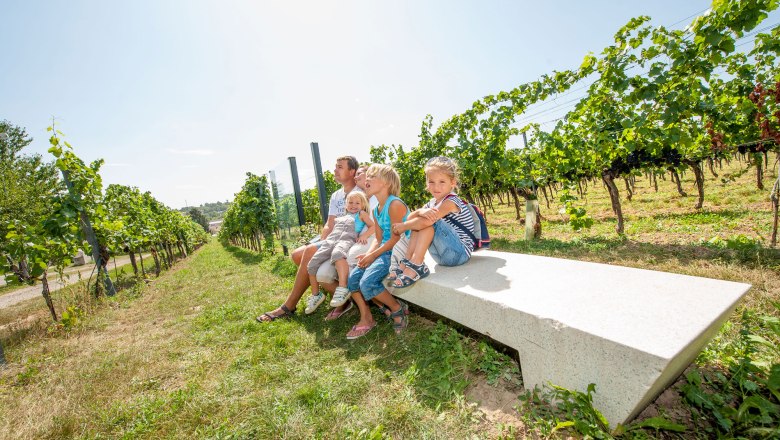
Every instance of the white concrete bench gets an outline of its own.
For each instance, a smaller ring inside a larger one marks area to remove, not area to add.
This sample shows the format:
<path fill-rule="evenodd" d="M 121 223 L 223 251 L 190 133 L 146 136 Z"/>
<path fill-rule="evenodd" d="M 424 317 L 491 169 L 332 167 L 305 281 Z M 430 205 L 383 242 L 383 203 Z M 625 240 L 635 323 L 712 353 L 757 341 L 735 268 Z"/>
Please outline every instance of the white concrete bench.
<path fill-rule="evenodd" d="M 731 314 L 751 285 L 732 282 L 602 264 L 485 250 L 476 252 L 469 263 L 458 268 L 437 266 L 428 255 L 426 262 L 431 269 L 431 275 L 405 290 L 395 290 L 397 296 L 488 336 L 518 351 L 524 386 L 528 389 L 550 383 L 585 392 L 589 383 L 596 383 L 594 406 L 602 412 L 612 427 L 632 419 L 683 372 Z"/>

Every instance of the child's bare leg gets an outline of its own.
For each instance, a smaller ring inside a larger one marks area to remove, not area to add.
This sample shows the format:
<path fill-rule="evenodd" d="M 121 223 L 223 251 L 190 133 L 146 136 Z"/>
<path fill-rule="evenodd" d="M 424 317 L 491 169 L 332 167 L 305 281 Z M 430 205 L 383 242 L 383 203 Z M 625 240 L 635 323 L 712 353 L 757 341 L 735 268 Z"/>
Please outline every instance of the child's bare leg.
<path fill-rule="evenodd" d="M 408 258 L 411 262 L 418 265 L 423 262 L 425 255 L 433 240 L 434 234 L 434 229 L 432 226 L 416 231 L 414 244 L 410 239 L 409 249 L 406 253 L 411 255 Z"/>
<path fill-rule="evenodd" d="M 349 274 L 349 267 L 346 259 L 339 259 L 333 263 L 335 267 L 338 274 L 338 287 L 346 287 Z"/>
<path fill-rule="evenodd" d="M 359 291 L 353 293 L 351 297 L 354 301 L 357 306 L 360 313 L 360 319 L 357 325 L 373 325 L 375 321 L 371 313 L 370 308 L 368 304 L 363 297 L 361 292 Z"/>
<path fill-rule="evenodd" d="M 391 312 L 396 312 L 401 309 L 401 305 L 395 297 L 386 290 L 385 290 L 373 299 L 376 303 L 380 303 L 388 307 Z M 393 318 L 394 322 L 400 322 L 404 318 L 398 317 Z"/>
<path fill-rule="evenodd" d="M 434 233 L 434 227 L 429 227 L 417 231 L 416 238 L 413 244 L 411 240 L 407 254 L 407 258 L 410 262 L 416 265 L 422 264 L 426 253 L 433 239 Z M 418 274 L 412 268 L 407 266 L 404 269 L 403 273 L 410 278 L 414 278 Z"/>
<path fill-rule="evenodd" d="M 311 289 L 311 293 L 312 295 L 316 295 L 319 291 L 319 284 L 316 277 L 316 274 L 310 274 L 309 277 Z"/>

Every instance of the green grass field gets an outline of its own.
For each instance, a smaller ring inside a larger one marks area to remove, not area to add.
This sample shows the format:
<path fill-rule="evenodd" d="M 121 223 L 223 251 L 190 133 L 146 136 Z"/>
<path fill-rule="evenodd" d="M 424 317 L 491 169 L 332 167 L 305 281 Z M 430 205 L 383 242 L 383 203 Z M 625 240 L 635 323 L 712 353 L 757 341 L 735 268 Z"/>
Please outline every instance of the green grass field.
<path fill-rule="evenodd" d="M 484 438 L 545 437 L 552 432 L 513 408 L 522 392 L 516 364 L 476 335 L 464 336 L 448 324 L 412 314 L 408 332 L 397 338 L 386 322 L 360 340 L 348 341 L 343 337 L 357 317 L 356 313 L 329 324 L 323 321 L 327 306 L 312 315 L 261 325 L 253 317 L 280 304 L 290 288 L 295 267 L 282 256 L 262 256 L 213 241 L 147 285 L 124 281 L 125 288 L 116 298 L 87 302 L 78 285 L 55 294 L 59 305 L 80 304 L 83 311 L 65 326 L 49 326 L 41 298 L 0 311 L 0 332 L 9 365 L 0 371 L 0 438 Z M 699 359 L 701 370 L 718 370 L 726 357 L 733 355 L 744 313 L 776 313 L 769 302 L 780 300 L 780 256 L 767 245 L 772 226 L 768 190 L 755 190 L 750 172 L 728 186 L 708 174 L 704 209 L 694 210 L 695 197 L 679 197 L 671 182 L 660 180 L 657 193 L 640 178 L 632 201 L 624 201 L 626 235 L 617 237 L 608 199 L 602 185 L 592 185 L 583 204 L 596 222 L 589 231 L 573 232 L 560 213 L 557 200 L 543 206 L 543 239 L 526 243 L 513 207 L 494 200 L 495 212 L 487 212 L 495 249 L 608 263 L 752 283 L 754 287 L 722 332 Z M 713 434 L 711 420 L 705 413 L 693 418 L 687 412 L 687 432 L 670 436 L 707 438 Z M 634 431 L 633 436 L 654 438 L 656 431 Z M 683 182 L 689 195 L 695 193 L 688 175 Z M 680 408 L 659 408 L 670 417 Z"/>

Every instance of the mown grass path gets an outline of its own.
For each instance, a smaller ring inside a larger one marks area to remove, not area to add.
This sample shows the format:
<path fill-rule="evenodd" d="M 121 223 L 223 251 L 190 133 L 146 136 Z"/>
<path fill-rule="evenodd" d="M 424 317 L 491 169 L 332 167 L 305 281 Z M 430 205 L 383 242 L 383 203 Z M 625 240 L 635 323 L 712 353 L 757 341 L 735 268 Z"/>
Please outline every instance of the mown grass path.
<path fill-rule="evenodd" d="M 384 322 L 367 336 L 351 343 L 343 337 L 358 316 L 354 314 L 332 323 L 323 322 L 326 307 L 313 315 L 261 325 L 253 321 L 256 315 L 277 305 L 289 289 L 293 267 L 284 257 L 260 257 L 213 241 L 145 288 L 137 299 L 123 295 L 66 334 L 29 339 L 6 350 L 10 366 L 0 373 L 0 438 L 255 438 L 368 438 L 383 433 L 396 438 L 465 438 L 484 428 L 462 396 L 476 359 L 475 344 L 446 327 L 412 316 L 411 330 L 399 339 Z"/>

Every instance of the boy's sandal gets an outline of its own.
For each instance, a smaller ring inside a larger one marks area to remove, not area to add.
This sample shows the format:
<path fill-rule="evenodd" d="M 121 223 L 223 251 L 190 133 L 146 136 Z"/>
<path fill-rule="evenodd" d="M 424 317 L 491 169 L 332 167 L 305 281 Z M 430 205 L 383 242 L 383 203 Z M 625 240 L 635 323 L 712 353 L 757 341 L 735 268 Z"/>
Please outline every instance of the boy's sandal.
<path fill-rule="evenodd" d="M 385 305 L 383 305 L 379 307 L 380 311 L 388 321 L 392 321 L 392 317 L 390 316 L 392 313 L 391 309 Z M 401 306 L 404 311 L 405 315 L 409 315 L 410 313 L 409 307 L 407 303 L 403 301 L 399 300 L 397 300 Z"/>
<path fill-rule="evenodd" d="M 347 340 L 354 340 L 366 335 L 371 330 L 377 325 L 375 321 L 372 325 L 357 325 L 353 326 L 346 336 Z"/>
<path fill-rule="evenodd" d="M 350 311 L 353 307 L 353 302 L 349 301 L 344 307 L 343 309 L 339 310 L 339 308 L 333 308 L 326 316 L 324 320 L 329 321 L 337 319 L 345 314 Z"/>
<path fill-rule="evenodd" d="M 284 312 L 278 315 L 273 315 L 269 312 L 264 313 L 260 316 L 256 317 L 256 320 L 261 323 L 270 322 L 280 318 L 284 318 L 288 319 L 292 317 L 295 313 L 297 309 L 297 307 L 291 310 L 285 306 L 287 305 L 281 304 L 280 309 Z"/>
<path fill-rule="evenodd" d="M 396 334 L 401 334 L 408 326 L 408 317 L 402 303 L 398 311 L 391 313 L 389 316 L 392 321 L 393 328 Z M 394 318 L 400 318 L 400 321 L 396 322 Z"/>

